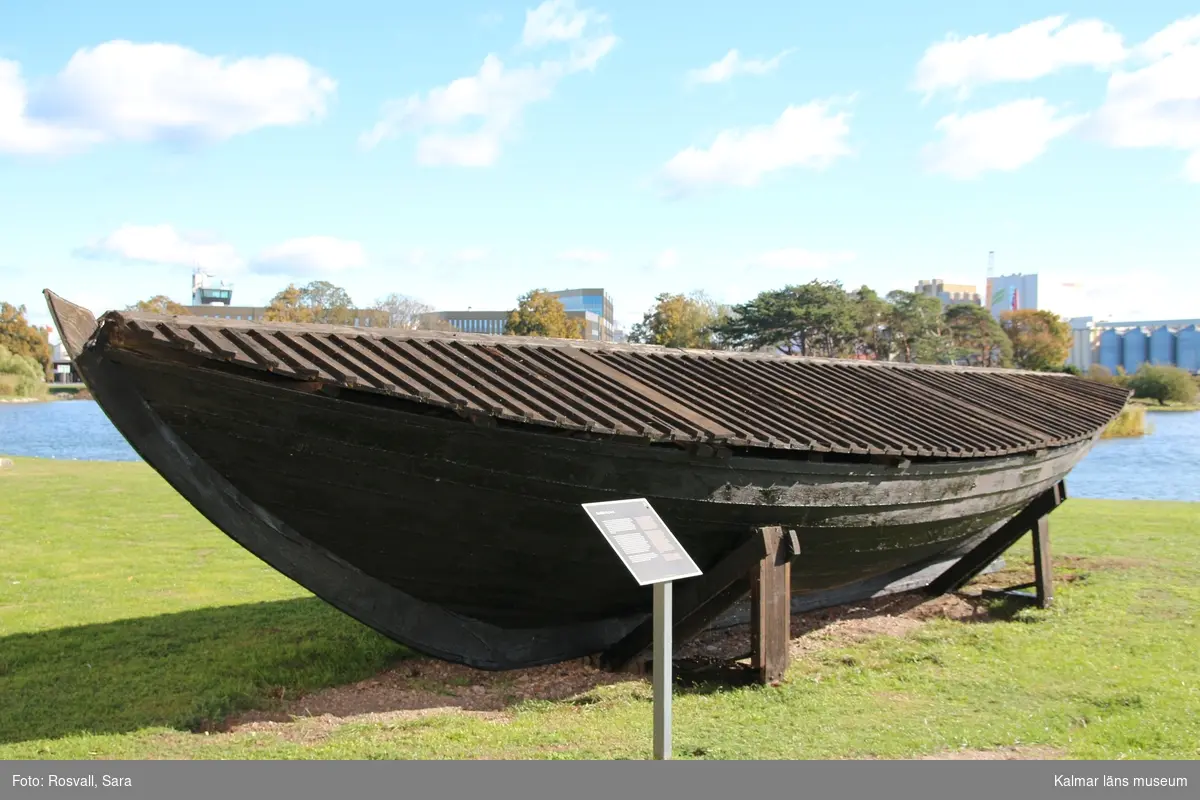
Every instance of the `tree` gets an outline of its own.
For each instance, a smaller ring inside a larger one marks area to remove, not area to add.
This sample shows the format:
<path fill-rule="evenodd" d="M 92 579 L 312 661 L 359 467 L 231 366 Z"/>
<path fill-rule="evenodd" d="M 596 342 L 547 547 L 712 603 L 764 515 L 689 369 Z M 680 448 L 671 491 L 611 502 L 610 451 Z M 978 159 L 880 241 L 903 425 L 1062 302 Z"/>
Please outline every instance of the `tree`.
<path fill-rule="evenodd" d="M 1000 325 L 986 308 L 972 304 L 957 304 L 949 307 L 945 313 L 945 318 L 955 345 L 972 361 L 981 366 L 1010 366 L 1012 358 L 1012 342 Z"/>
<path fill-rule="evenodd" d="M 302 287 L 297 287 L 293 284 L 276 294 L 264 313 L 264 318 L 269 321 L 282 322 L 333 324 L 344 325 L 352 322 L 352 300 L 345 290 L 326 281 L 314 281 Z"/>
<path fill-rule="evenodd" d="M 542 288 L 528 292 L 519 299 L 517 308 L 511 312 L 505 328 L 506 335 L 575 339 L 584 339 L 583 320 L 568 318 L 565 308 L 559 299 Z"/>
<path fill-rule="evenodd" d="M 131 311 L 169 315 L 185 315 L 189 312 L 184 306 L 163 295 L 157 295 L 147 300 L 139 301 L 133 305 L 126 307 L 125 311 Z"/>
<path fill-rule="evenodd" d="M 448 321 L 432 314 L 428 314 L 419 318 L 416 326 L 416 330 L 431 331 L 454 332 L 458 329 Z"/>
<path fill-rule="evenodd" d="M 690 295 L 662 293 L 656 297 L 656 305 L 645 313 L 642 321 L 634 325 L 629 334 L 629 341 L 678 348 L 692 348 L 709 349 L 714 347 L 715 340 L 713 327 L 720 321 L 722 309 L 702 292 L 696 292 Z"/>
<path fill-rule="evenodd" d="M 942 311 L 942 304 L 939 298 L 896 289 L 886 296 L 890 306 L 887 315 L 887 327 L 891 349 L 905 362 L 946 363 L 953 360 L 954 350 Z"/>
<path fill-rule="evenodd" d="M 1073 336 L 1068 322 L 1049 311 L 1028 309 L 1005 312 L 1001 315 L 1001 325 L 1012 343 L 1014 363 L 1024 369 L 1043 371 L 1061 368 L 1069 354 Z"/>
<path fill-rule="evenodd" d="M 27 321 L 25 305 L 15 306 L 6 302 L 0 302 L 0 346 L 4 347 L 12 356 L 22 356 L 31 358 L 42 367 L 43 377 L 48 379 L 52 366 L 52 355 L 47 331 L 32 325 Z"/>
<path fill-rule="evenodd" d="M 421 328 L 422 315 L 433 313 L 434 308 L 412 297 L 395 293 L 391 293 L 375 302 L 371 309 L 381 312 L 385 316 L 382 323 L 387 327 L 408 330 L 415 330 Z"/>
<path fill-rule="evenodd" d="M 788 286 L 780 290 L 763 292 L 749 302 L 734 306 L 725 321 L 714 327 L 714 331 L 735 346 L 749 349 L 778 348 L 789 354 L 832 356 L 845 354 L 853 350 L 858 330 L 856 311 L 850 297 L 837 281 L 825 282 L 815 280 L 806 284 Z"/>
<path fill-rule="evenodd" d="M 872 289 L 864 285 L 850 295 L 855 308 L 858 341 L 856 349 L 859 354 L 872 358 L 887 360 L 891 353 L 891 339 L 888 328 L 890 306 L 886 300 L 882 298 Z"/>
<path fill-rule="evenodd" d="M 13 354 L 5 345 L 0 345 L 0 376 L 9 376 L 12 381 L 0 380 L 0 395 L 11 392 L 20 397 L 30 397 L 38 394 L 45 379 L 44 368 L 33 357 Z"/>
<path fill-rule="evenodd" d="M 1135 397 L 1156 400 L 1161 405 L 1171 402 L 1188 404 L 1197 402 L 1198 393 L 1197 386 L 1188 372 L 1177 367 L 1143 364 L 1138 371 L 1127 379 L 1127 384 L 1134 392 Z"/>

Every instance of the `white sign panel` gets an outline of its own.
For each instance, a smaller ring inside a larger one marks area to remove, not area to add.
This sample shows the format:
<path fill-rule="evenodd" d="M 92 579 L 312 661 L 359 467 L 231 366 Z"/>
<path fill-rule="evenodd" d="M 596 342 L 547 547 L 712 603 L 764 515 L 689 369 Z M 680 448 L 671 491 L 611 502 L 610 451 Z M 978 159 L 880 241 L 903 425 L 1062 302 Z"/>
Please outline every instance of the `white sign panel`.
<path fill-rule="evenodd" d="M 625 500 L 583 504 L 583 508 L 640 585 L 647 585 L 697 576 L 702 572 L 645 499 Z"/>

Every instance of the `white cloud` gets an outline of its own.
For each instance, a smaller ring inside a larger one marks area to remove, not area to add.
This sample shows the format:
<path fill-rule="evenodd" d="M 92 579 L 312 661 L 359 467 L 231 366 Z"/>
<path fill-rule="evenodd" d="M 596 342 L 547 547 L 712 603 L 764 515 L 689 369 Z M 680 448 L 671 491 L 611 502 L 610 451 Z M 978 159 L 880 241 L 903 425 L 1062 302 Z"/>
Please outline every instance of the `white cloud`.
<path fill-rule="evenodd" d="M 81 151 L 103 140 L 104 135 L 97 131 L 91 131 L 56 125 L 28 117 L 28 95 L 17 63 L 0 59 L 0 152 L 31 155 L 36 154 L 65 153 Z"/>
<path fill-rule="evenodd" d="M 1137 49 L 1138 54 L 1151 62 L 1137 69 L 1115 72 L 1109 79 L 1104 103 L 1087 122 L 1088 133 L 1114 148 L 1167 148 L 1189 152 L 1182 171 L 1187 179 L 1200 182 L 1200 15 L 1176 21 L 1151 37 Z"/>
<path fill-rule="evenodd" d="M 244 264 L 232 245 L 196 234 L 182 234 L 169 224 L 149 226 L 125 225 L 107 235 L 75 250 L 75 255 L 84 258 L 115 260 L 127 263 L 193 267 L 199 267 L 211 272 L 230 272 L 239 270 Z"/>
<path fill-rule="evenodd" d="M 798 248 L 784 248 L 763 253 L 752 259 L 753 264 L 772 269 L 815 271 L 824 271 L 834 266 L 852 261 L 856 258 L 856 253 L 849 251 L 815 251 Z"/>
<path fill-rule="evenodd" d="M 312 236 L 291 239 L 263 250 L 251 262 L 252 271 L 262 274 L 280 274 L 298 276 L 320 276 L 362 266 L 366 263 L 364 249 L 360 243 L 326 236 Z"/>
<path fill-rule="evenodd" d="M 1059 110 L 1041 97 L 1014 101 L 981 111 L 961 115 L 956 113 L 945 116 L 935 126 L 943 135 L 942 139 L 926 146 L 923 151 L 927 169 L 961 179 L 973 178 L 986 171 L 1011 171 L 1029 163 L 1044 153 L 1051 141 L 1067 133 L 1080 123 L 1082 116 L 1060 116 Z"/>
<path fill-rule="evenodd" d="M 652 269 L 659 271 L 665 271 L 673 269 L 678 266 L 680 259 L 678 251 L 674 248 L 667 248 L 660 252 L 652 263 Z"/>
<path fill-rule="evenodd" d="M 425 165 L 489 166 L 498 160 L 504 142 L 518 126 L 526 107 L 547 100 L 565 77 L 575 73 L 590 71 L 615 47 L 617 37 L 592 31 L 605 18 L 590 11 L 576 11 L 572 3 L 549 0 L 528 14 L 523 40 L 530 47 L 562 42 L 570 43 L 569 52 L 564 58 L 545 60 L 540 63 L 509 68 L 493 53 L 486 56 L 478 72 L 433 89 L 423 97 L 419 94 L 386 103 L 380 120 L 358 138 L 361 146 L 367 150 L 401 134 L 418 134 L 417 161 Z M 468 132 L 455 129 L 467 121 L 476 121 L 477 128 Z"/>
<path fill-rule="evenodd" d="M 558 256 L 561 260 L 584 264 L 593 265 L 605 262 L 609 257 L 607 253 L 599 250 L 579 249 L 573 249 L 562 253 Z"/>
<path fill-rule="evenodd" d="M 204 55 L 179 45 L 115 40 L 77 51 L 58 75 L 29 92 L 14 61 L 0 61 L 0 151 L 47 154 L 75 152 L 105 141 L 213 142 L 267 127 L 297 125 L 323 117 L 337 83 L 298 57 L 279 55 L 232 60 Z"/>
<path fill-rule="evenodd" d="M 1148 40 L 1137 47 L 1135 51 L 1139 56 L 1153 60 L 1159 59 L 1200 45 L 1200 13 L 1174 22 L 1152 36 Z"/>
<path fill-rule="evenodd" d="M 995 35 L 983 34 L 960 38 L 952 34 L 927 49 L 917 67 L 915 88 L 929 96 L 941 90 L 957 90 L 959 97 L 965 97 L 974 88 L 988 83 L 1032 81 L 1070 67 L 1089 66 L 1099 69 L 1110 68 L 1124 60 L 1128 54 L 1120 34 L 1099 20 L 1088 19 L 1066 24 L 1066 15 L 1049 17 L 1026 24 L 1009 32 Z"/>
<path fill-rule="evenodd" d="M 831 112 L 832 101 L 814 101 L 802 106 L 789 106 L 774 123 L 745 130 L 723 130 L 708 148 L 689 147 L 671 158 L 662 170 L 661 178 L 670 193 L 680 196 L 702 188 L 718 185 L 753 186 L 767 174 L 789 168 L 804 167 L 821 170 L 851 152 L 846 140 L 849 134 L 848 112 Z"/>
<path fill-rule="evenodd" d="M 723 58 L 703 68 L 689 71 L 688 82 L 706 84 L 726 82 L 739 75 L 764 75 L 775 71 L 785 57 L 791 53 L 792 49 L 786 50 L 769 59 L 743 59 L 737 49 L 731 49 Z"/>
<path fill-rule="evenodd" d="M 580 10 L 576 8 L 573 0 L 547 0 L 536 8 L 526 11 L 526 18 L 522 36 L 522 44 L 528 47 L 536 47 L 556 42 L 567 42 L 581 39 L 588 27 L 596 25 L 604 21 L 605 17 L 589 9 Z"/>

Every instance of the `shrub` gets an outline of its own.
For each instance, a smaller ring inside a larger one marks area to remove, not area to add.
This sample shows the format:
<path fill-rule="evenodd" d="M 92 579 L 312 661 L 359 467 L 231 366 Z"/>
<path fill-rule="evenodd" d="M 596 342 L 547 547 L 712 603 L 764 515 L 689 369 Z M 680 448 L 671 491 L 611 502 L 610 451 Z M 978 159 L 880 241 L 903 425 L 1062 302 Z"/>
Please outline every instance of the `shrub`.
<path fill-rule="evenodd" d="M 1146 421 L 1146 407 L 1135 405 L 1128 405 L 1122 411 L 1106 428 L 1101 435 L 1103 439 L 1134 437 L 1145 435 L 1148 431 Z"/>
<path fill-rule="evenodd" d="M 1198 394 L 1196 383 L 1185 370 L 1171 366 L 1160 366 L 1145 364 L 1134 375 L 1129 377 L 1128 384 L 1134 391 L 1135 397 L 1159 401 L 1160 406 L 1172 402 L 1188 404 L 1196 402 Z"/>
<path fill-rule="evenodd" d="M 44 389 L 43 370 L 40 364 L 31 357 L 16 355 L 4 347 L 0 345 L 0 374 L 8 377 L 3 383 L 8 390 L 0 389 L 0 393 L 12 393 L 19 397 L 31 397 L 40 394 Z"/>
<path fill-rule="evenodd" d="M 1099 364 L 1092 364 L 1086 373 L 1086 377 L 1094 381 L 1111 385 L 1121 386 L 1125 385 L 1125 380 L 1123 371 L 1119 366 L 1115 375 L 1111 370 Z"/>

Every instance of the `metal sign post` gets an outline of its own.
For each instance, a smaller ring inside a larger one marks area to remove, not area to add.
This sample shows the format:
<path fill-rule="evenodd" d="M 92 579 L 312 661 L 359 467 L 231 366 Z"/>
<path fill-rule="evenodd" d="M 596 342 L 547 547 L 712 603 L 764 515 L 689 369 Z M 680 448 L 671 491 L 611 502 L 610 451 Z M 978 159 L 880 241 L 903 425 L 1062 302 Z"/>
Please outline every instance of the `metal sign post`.
<path fill-rule="evenodd" d="M 653 684 L 654 706 L 654 759 L 667 761 L 671 756 L 672 644 L 672 581 L 699 576 L 701 571 L 650 505 L 645 499 L 625 500 L 583 504 L 584 509 L 640 586 L 653 585 Z"/>

